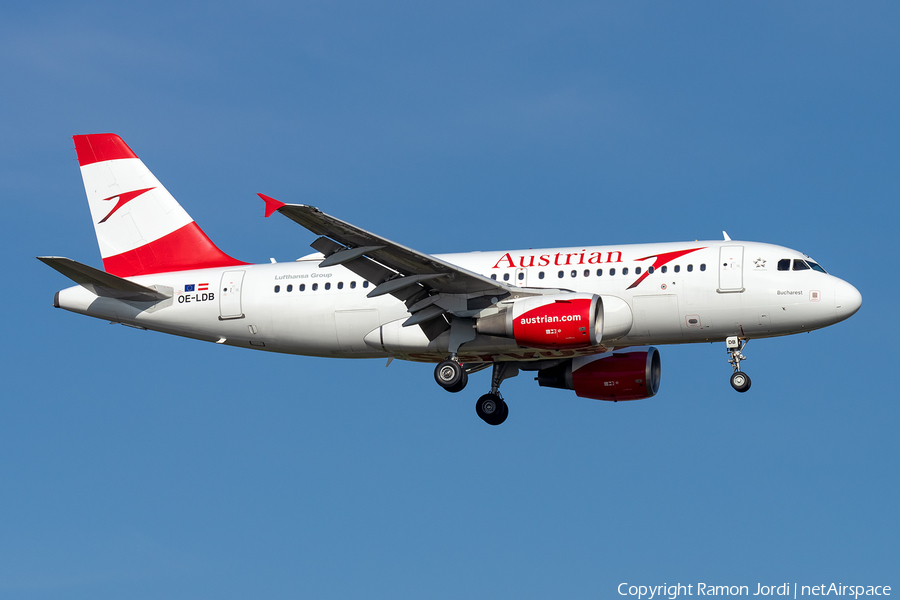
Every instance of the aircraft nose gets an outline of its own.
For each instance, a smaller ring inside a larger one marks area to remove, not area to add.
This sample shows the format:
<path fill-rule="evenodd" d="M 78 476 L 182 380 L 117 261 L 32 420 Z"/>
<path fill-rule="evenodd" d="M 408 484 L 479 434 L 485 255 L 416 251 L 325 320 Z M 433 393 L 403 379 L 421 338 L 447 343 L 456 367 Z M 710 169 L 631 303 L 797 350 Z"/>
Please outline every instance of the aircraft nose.
<path fill-rule="evenodd" d="M 835 303 L 836 313 L 839 318 L 844 319 L 848 318 L 857 312 L 861 306 L 862 300 L 860 292 L 852 285 L 842 280 L 838 280 L 835 289 Z"/>

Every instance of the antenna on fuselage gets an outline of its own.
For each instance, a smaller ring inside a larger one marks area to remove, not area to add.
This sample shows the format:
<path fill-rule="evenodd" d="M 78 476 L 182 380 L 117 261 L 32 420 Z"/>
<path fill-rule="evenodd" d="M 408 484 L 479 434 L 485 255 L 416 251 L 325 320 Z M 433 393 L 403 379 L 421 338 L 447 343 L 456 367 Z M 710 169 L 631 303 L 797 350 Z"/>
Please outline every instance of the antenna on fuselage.
<path fill-rule="evenodd" d="M 726 241 L 732 241 L 728 234 L 723 229 L 723 234 L 725 242 Z"/>

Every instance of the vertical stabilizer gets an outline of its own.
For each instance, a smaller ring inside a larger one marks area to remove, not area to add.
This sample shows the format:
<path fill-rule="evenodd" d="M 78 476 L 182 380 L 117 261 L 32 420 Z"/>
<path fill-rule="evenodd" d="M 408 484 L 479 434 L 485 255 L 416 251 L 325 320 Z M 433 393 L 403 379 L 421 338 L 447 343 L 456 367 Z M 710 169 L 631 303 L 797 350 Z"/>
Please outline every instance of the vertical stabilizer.
<path fill-rule="evenodd" d="M 119 136 L 108 134 L 74 135 L 75 146 L 105 271 L 120 277 L 193 269 L 242 265 L 246 264 L 223 253 L 207 236 Z"/>

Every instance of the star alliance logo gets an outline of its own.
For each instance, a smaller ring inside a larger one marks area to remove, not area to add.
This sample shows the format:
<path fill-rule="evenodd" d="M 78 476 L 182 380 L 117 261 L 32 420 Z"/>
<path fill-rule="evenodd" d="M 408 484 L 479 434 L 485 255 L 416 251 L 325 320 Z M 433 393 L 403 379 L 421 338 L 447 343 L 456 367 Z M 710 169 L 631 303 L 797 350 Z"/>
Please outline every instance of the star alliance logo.
<path fill-rule="evenodd" d="M 754 260 L 754 264 L 756 268 L 761 268 L 765 267 L 766 262 L 763 258 L 759 258 Z"/>

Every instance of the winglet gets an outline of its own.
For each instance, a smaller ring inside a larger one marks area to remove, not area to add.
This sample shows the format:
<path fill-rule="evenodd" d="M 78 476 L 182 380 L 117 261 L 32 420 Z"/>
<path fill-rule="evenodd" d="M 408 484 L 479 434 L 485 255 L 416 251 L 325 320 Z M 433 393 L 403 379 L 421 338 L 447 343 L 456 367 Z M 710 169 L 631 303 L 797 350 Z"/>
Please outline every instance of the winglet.
<path fill-rule="evenodd" d="M 265 203 L 265 217 L 268 217 L 286 204 L 259 192 L 258 195 Z"/>

